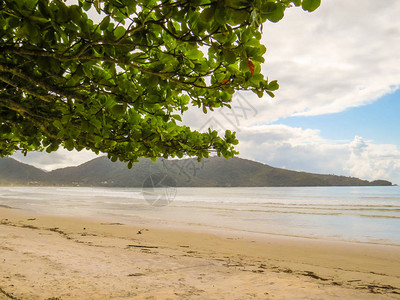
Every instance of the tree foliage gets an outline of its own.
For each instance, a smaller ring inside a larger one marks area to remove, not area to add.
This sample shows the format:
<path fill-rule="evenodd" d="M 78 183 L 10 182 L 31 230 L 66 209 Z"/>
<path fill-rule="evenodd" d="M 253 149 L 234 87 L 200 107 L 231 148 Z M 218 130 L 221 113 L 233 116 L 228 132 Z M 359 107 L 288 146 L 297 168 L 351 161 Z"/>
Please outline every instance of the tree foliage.
<path fill-rule="evenodd" d="M 190 155 L 207 158 L 210 149 L 227 158 L 235 154 L 234 145 L 238 142 L 234 134 L 228 130 L 220 137 L 215 130 L 201 133 L 180 124 L 182 114 L 193 104 L 206 112 L 229 104 L 235 91 L 251 90 L 261 97 L 266 93 L 272 96 L 278 86 L 276 81 L 267 81 L 260 72 L 266 47 L 260 44 L 262 24 L 267 20 L 277 22 L 283 17 L 285 9 L 290 6 L 302 6 L 304 10 L 312 11 L 319 6 L 319 0 L 152 0 L 77 0 L 75 5 L 58 0 L 2 0 L 0 4 L 0 156 L 10 155 L 17 150 L 27 151 L 38 150 L 55 151 L 61 146 L 69 150 L 89 149 L 97 153 L 104 152 L 114 161 L 118 159 L 131 163 L 143 156 L 151 158 Z"/>

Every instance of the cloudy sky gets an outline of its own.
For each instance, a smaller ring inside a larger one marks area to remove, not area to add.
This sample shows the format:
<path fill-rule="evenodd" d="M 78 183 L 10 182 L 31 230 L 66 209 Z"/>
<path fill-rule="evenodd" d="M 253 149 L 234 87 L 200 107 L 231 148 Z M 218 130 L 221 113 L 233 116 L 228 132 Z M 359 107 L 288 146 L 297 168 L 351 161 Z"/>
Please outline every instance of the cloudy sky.
<path fill-rule="evenodd" d="M 371 180 L 381 178 L 400 184 L 400 41 L 400 1 L 380 0 L 322 0 L 321 7 L 311 14 L 296 8 L 287 9 L 283 20 L 276 24 L 266 22 L 263 29 L 263 41 L 267 48 L 263 73 L 271 79 L 278 79 L 280 87 L 274 99 L 266 97 L 260 99 L 250 93 L 235 94 L 233 110 L 224 109 L 205 115 L 195 110 L 189 111 L 184 117 L 184 122 L 197 129 L 209 127 L 222 131 L 226 129 L 236 130 L 240 141 L 238 148 L 241 157 L 255 160 L 277 167 L 312 172 L 353 176 Z M 52 154 L 32 153 L 25 157 L 15 153 L 14 158 L 48 170 L 82 163 L 94 157 L 90 152 L 70 152 L 63 150 Z"/>

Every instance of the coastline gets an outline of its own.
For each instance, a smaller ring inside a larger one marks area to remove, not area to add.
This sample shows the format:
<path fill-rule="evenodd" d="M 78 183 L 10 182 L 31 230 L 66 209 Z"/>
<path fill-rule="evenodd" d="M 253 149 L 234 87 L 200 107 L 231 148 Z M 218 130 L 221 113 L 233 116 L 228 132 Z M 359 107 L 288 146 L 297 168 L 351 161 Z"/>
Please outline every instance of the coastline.
<path fill-rule="evenodd" d="M 400 299 L 400 246 L 380 245 L 290 237 L 276 235 L 259 238 L 252 236 L 238 236 L 226 232 L 222 234 L 203 232 L 187 228 L 175 229 L 154 227 L 140 220 L 136 226 L 84 218 L 59 217 L 35 215 L 16 209 L 0 208 L 0 299 L 47 299 L 53 297 L 61 299 L 130 299 L 265 299 L 356 299 Z"/>

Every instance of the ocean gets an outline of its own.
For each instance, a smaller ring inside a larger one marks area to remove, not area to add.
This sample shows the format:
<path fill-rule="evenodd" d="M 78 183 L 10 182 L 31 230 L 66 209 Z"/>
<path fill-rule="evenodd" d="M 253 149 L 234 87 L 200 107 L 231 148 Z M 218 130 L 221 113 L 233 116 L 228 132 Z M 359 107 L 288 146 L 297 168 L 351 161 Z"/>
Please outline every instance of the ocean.
<path fill-rule="evenodd" d="M 90 217 L 112 222 L 120 222 L 126 224 L 151 224 L 170 227 L 189 226 L 201 231 L 223 231 L 242 234 L 295 236 L 299 237 L 394 245 L 400 245 L 400 186 L 391 187 L 274 187 L 252 188 L 146 188 L 56 187 L 0 187 L 0 206 L 22 209 L 31 213 L 61 216 Z"/>

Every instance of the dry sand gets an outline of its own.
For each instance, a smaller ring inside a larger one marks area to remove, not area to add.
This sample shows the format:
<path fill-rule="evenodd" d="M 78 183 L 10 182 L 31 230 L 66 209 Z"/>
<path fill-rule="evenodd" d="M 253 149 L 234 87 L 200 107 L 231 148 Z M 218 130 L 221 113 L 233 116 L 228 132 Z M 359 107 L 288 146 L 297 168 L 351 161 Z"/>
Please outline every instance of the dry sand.
<path fill-rule="evenodd" d="M 167 230 L 148 226 L 144 228 L 114 223 L 105 223 L 95 220 L 30 215 L 18 210 L 0 208 L 0 299 L 202 299 L 400 299 L 400 247 L 272 236 L 259 239 L 238 237 L 227 233 L 220 235 L 183 230 Z"/>

